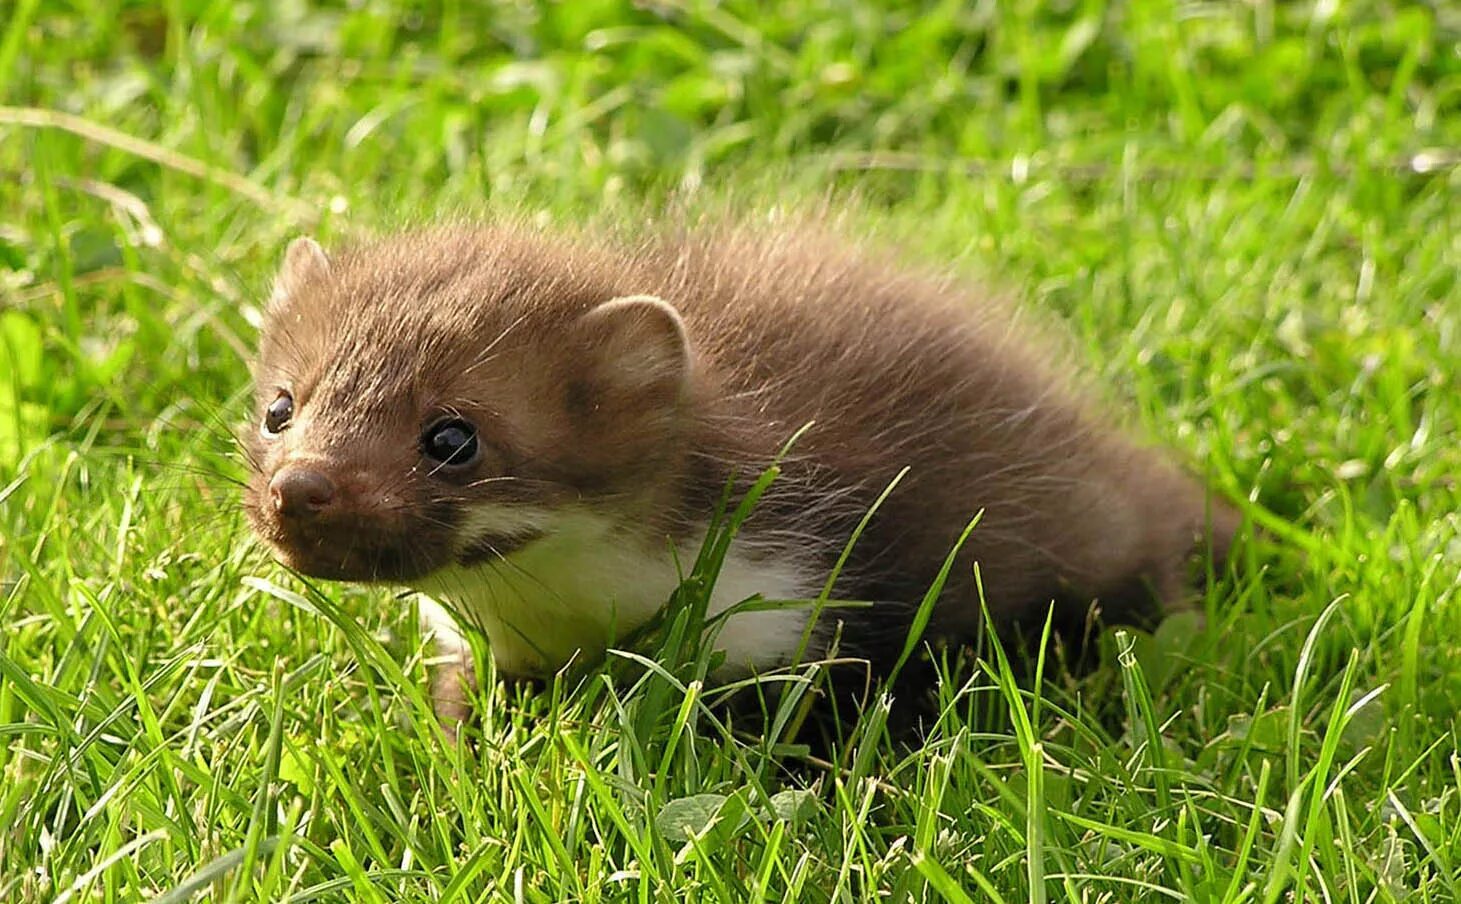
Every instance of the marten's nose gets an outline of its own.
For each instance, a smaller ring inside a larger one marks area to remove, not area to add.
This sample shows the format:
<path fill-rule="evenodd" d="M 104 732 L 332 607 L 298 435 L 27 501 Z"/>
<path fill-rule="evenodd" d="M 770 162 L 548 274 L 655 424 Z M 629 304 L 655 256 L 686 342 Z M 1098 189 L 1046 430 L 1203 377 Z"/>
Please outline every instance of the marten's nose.
<path fill-rule="evenodd" d="M 286 467 L 275 474 L 270 482 L 269 491 L 275 510 L 283 516 L 290 518 L 309 518 L 319 514 L 331 505 L 336 495 L 336 487 L 332 480 L 321 471 L 305 467 Z"/>

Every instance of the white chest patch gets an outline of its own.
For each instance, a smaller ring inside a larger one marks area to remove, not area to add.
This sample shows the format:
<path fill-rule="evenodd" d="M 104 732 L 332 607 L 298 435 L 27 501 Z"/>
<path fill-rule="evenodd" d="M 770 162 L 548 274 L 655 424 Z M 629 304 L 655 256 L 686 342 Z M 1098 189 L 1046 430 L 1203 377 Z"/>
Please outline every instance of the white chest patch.
<path fill-rule="evenodd" d="M 579 653 L 591 659 L 644 623 L 664 606 L 697 556 L 700 540 L 672 551 L 668 545 L 655 549 L 625 535 L 604 519 L 581 511 L 474 512 L 460 532 L 464 549 L 476 538 L 537 532 L 543 536 L 504 558 L 469 567 L 455 565 L 418 582 L 414 587 L 443 605 L 423 605 L 422 616 L 439 637 L 451 627 L 443 622 L 443 607 L 485 632 L 494 661 L 505 675 L 548 676 Z M 716 647 L 726 653 L 721 679 L 785 665 L 799 652 L 810 608 L 794 607 L 732 614 L 716 637 Z M 814 573 L 787 558 L 751 556 L 739 544 L 731 544 L 709 602 L 709 618 L 756 594 L 771 600 L 807 599 L 821 589 Z"/>

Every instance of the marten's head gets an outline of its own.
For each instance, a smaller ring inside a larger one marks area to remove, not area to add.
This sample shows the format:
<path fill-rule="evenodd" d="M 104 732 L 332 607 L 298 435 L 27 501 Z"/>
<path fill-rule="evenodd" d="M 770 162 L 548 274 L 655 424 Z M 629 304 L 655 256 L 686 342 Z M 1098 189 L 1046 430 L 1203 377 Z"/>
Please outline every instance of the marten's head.
<path fill-rule="evenodd" d="M 296 239 L 289 247 L 265 316 L 255 370 L 254 420 L 245 441 L 253 471 L 244 499 L 251 523 L 285 563 L 308 575 L 330 579 L 403 582 L 417 580 L 447 566 L 488 561 L 553 534 L 565 514 L 581 510 L 628 519 L 671 479 L 691 388 L 693 356 L 681 319 L 669 302 L 639 292 L 625 272 L 594 252 L 559 249 L 516 231 L 445 230 L 420 233 L 328 254 L 309 238 Z"/>

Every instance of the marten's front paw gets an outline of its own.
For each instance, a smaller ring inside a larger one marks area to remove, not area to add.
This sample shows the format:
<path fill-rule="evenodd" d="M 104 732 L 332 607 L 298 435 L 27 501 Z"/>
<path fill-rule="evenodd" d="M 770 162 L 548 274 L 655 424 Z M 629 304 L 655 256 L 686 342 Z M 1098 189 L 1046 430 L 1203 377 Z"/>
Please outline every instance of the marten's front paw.
<path fill-rule="evenodd" d="M 431 695 L 434 712 L 447 738 L 454 744 L 458 739 L 462 725 L 470 718 L 472 711 L 471 701 L 476 691 L 476 679 L 469 661 L 462 660 L 440 665 L 435 669 L 432 680 Z"/>

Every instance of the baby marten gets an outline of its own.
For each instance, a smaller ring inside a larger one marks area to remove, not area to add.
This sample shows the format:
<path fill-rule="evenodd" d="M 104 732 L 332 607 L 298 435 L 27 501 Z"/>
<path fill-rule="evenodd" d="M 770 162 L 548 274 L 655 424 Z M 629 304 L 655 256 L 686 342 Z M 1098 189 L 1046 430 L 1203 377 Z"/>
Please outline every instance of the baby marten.
<path fill-rule="evenodd" d="M 422 609 L 445 654 L 466 664 L 453 616 L 484 631 L 497 667 L 504 676 L 544 677 L 574 658 L 590 659 L 659 612 L 694 558 L 726 489 L 757 477 L 801 430 L 782 461 L 782 471 L 733 542 L 711 597 L 710 616 L 756 594 L 775 600 L 815 599 L 856 526 L 901 470 L 908 471 L 868 522 L 831 591 L 833 599 L 868 601 L 869 607 L 825 609 L 809 630 L 810 606 L 732 613 L 716 638 L 726 678 L 817 658 L 837 636 L 837 652 L 885 671 L 902 651 L 918 604 L 971 519 L 984 512 L 956 559 L 922 640 L 956 645 L 977 637 L 982 619 L 975 563 L 995 626 L 1044 616 L 1053 601 L 1058 620 L 1077 621 L 1095 604 L 1114 621 L 1177 603 L 1187 591 L 1192 556 L 1209 543 L 1222 556 L 1236 518 L 1162 454 L 1128 440 L 1085 396 L 1054 346 L 998 299 L 807 232 L 692 229 L 632 240 L 596 240 L 516 225 L 453 225 L 389 237 L 327 253 L 307 237 L 291 243 L 267 309 L 255 372 L 257 425 L 248 440 L 255 470 L 245 498 L 252 525 L 287 565 L 316 578 L 406 585 L 427 595 Z M 464 672 L 446 669 L 434 689 L 443 716 L 465 716 Z"/>

